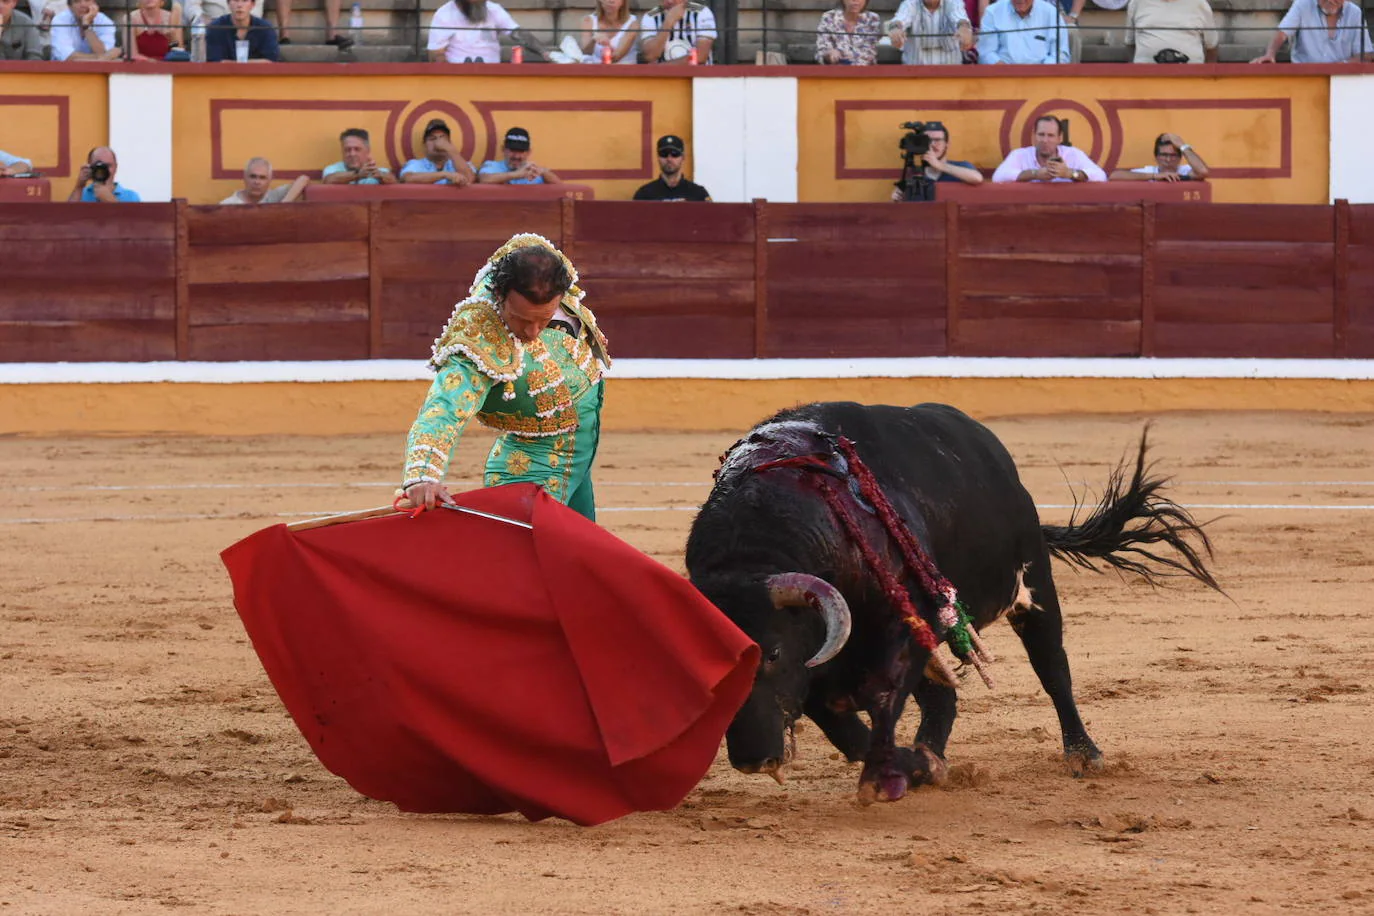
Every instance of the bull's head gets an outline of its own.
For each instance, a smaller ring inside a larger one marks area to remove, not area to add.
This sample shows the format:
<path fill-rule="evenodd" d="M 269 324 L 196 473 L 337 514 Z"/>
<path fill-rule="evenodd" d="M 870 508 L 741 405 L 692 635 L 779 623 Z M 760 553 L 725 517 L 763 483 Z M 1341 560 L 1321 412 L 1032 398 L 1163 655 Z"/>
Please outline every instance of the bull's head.
<path fill-rule="evenodd" d="M 850 634 L 851 620 L 847 602 L 835 587 L 814 575 L 784 572 L 739 588 L 703 589 L 761 648 L 759 667 L 751 695 L 735 717 L 725 735 L 731 765 L 745 773 L 765 772 L 782 783 L 782 769 L 795 755 L 794 725 L 803 710 L 813 668 L 827 663 L 841 651 Z"/>

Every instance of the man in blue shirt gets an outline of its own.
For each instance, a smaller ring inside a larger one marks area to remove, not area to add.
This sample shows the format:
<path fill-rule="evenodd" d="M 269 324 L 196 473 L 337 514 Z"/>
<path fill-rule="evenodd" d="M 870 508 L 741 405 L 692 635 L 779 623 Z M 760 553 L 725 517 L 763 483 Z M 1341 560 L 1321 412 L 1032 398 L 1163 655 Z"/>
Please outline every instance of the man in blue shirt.
<path fill-rule="evenodd" d="M 423 139 L 426 157 L 408 160 L 399 173 L 401 183 L 440 184 L 461 187 L 469 184 L 476 178 L 473 170 L 452 145 L 449 127 L 444 120 L 435 117 L 426 126 Z"/>
<path fill-rule="evenodd" d="M 254 0 L 227 0 L 231 12 L 214 20 L 207 27 L 205 43 L 206 60 L 210 62 L 232 62 L 237 61 L 255 63 L 277 62 L 280 56 L 277 34 L 267 21 L 252 15 Z M 244 57 L 240 59 L 238 51 L 241 43 L 244 49 Z"/>
<path fill-rule="evenodd" d="M 342 160 L 324 167 L 322 178 L 324 184 L 355 184 L 362 185 L 395 184 L 398 180 L 389 169 L 377 165 L 370 152 L 370 135 L 365 129 L 351 128 L 341 132 L 340 139 Z"/>
<path fill-rule="evenodd" d="M 1281 21 L 1264 54 L 1251 63 L 1274 63 L 1278 51 L 1287 39 L 1294 41 L 1290 57 L 1292 63 L 1342 63 L 1374 60 L 1374 43 L 1364 25 L 1363 14 L 1359 6 L 1346 0 L 1295 0 Z"/>
<path fill-rule="evenodd" d="M 514 127 L 507 131 L 503 145 L 504 159 L 485 161 L 478 171 L 477 179 L 479 183 L 522 184 L 558 184 L 562 180 L 551 170 L 530 161 L 530 134 L 524 128 Z"/>
<path fill-rule="evenodd" d="M 115 180 L 118 168 L 118 162 L 113 150 L 108 147 L 97 147 L 88 154 L 87 162 L 80 170 L 75 187 L 69 195 L 68 202 L 141 202 L 138 192 L 120 186 Z"/>
<path fill-rule="evenodd" d="M 1069 29 L 1062 19 L 1057 5 L 1043 0 L 998 0 L 987 8 L 982 20 L 978 48 L 980 64 L 1014 63 L 1019 64 L 1045 64 L 1066 63 L 1070 60 Z"/>

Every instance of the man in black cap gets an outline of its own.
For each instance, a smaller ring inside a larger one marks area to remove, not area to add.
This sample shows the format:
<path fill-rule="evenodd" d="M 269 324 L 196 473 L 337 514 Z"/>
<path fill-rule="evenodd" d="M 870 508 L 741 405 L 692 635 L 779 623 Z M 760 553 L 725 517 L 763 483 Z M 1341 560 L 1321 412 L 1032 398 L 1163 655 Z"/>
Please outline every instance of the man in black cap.
<path fill-rule="evenodd" d="M 486 160 L 477 172 L 479 183 L 519 184 L 558 184 L 562 181 L 552 170 L 536 164 L 530 160 L 531 141 L 529 132 L 522 128 L 512 127 L 506 133 L 503 144 L 504 159 L 498 160 Z"/>
<path fill-rule="evenodd" d="M 409 160 L 400 171 L 400 179 L 402 183 L 440 184 L 458 187 L 466 186 L 475 180 L 475 172 L 452 145 L 450 129 L 444 119 L 434 118 L 425 127 L 423 138 L 425 157 Z"/>
<path fill-rule="evenodd" d="M 712 201 L 709 193 L 705 188 L 685 178 L 682 173 L 685 145 L 681 137 L 674 135 L 665 135 L 658 140 L 657 151 L 661 173 L 659 178 L 640 187 L 634 195 L 634 200 L 649 201 Z"/>

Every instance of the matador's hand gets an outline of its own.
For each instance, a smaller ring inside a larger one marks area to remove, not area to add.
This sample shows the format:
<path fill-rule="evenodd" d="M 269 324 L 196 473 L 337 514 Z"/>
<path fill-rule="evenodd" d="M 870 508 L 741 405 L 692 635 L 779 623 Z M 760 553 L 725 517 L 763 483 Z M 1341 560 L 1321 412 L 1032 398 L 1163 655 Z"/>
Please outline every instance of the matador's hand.
<path fill-rule="evenodd" d="M 427 510 L 433 509 L 439 504 L 455 504 L 454 500 L 444 485 L 440 483 L 421 481 L 410 485 L 405 488 L 397 504 L 399 508 L 421 508 Z"/>

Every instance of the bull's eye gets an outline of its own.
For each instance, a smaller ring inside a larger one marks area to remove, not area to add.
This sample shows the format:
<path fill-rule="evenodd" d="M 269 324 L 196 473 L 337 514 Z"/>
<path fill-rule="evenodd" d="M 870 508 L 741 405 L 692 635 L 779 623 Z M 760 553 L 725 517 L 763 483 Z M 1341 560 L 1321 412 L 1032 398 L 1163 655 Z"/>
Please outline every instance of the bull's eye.
<path fill-rule="evenodd" d="M 780 659 L 782 652 L 781 645 L 775 646 L 767 653 L 766 662 L 771 664 L 775 663 Z"/>

